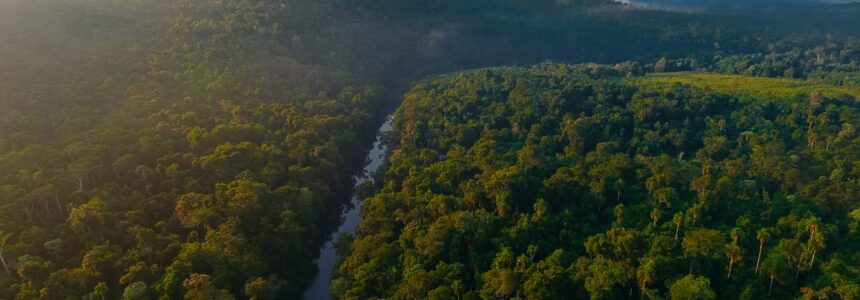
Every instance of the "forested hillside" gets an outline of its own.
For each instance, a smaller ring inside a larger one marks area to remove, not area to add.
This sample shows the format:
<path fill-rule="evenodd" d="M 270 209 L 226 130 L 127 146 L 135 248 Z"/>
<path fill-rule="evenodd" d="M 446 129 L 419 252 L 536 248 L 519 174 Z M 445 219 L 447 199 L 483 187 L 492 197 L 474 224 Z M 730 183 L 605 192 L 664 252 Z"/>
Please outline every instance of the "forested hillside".
<path fill-rule="evenodd" d="M 817 84 L 853 89 L 860 83 L 857 15 L 855 7 L 820 8 L 800 13 L 811 26 L 783 27 L 786 18 L 758 19 L 742 14 L 699 14 L 630 8 L 612 1 L 437 0 L 226 0 L 130 1 L 108 0 L 0 0 L 0 299 L 298 299 L 317 271 L 313 261 L 335 228 L 352 192 L 353 177 L 361 170 L 375 130 L 412 84 L 428 75 L 478 67 L 533 64 L 547 61 L 612 63 L 616 81 L 655 71 L 712 71 L 731 74 L 816 80 Z M 388 285 L 365 289 L 342 278 L 338 295 L 380 296 L 390 292 Z M 637 80 L 627 86 L 606 82 L 606 88 L 630 93 Z M 837 148 L 822 132 L 816 145 Z M 460 283 L 477 289 L 477 276 Z M 483 131 L 470 129 L 469 138 L 477 138 Z M 486 107 L 469 107 L 478 117 Z M 525 210 L 509 210 L 510 217 Z"/>
<path fill-rule="evenodd" d="M 395 116 L 395 128 L 389 139 L 394 148 L 377 180 L 377 193 L 365 200 L 363 221 L 354 240 L 341 240 L 343 256 L 332 290 L 341 299 L 391 298 L 396 299 L 664 299 L 853 299 L 860 296 L 860 244 L 855 237 L 860 229 L 860 207 L 857 184 L 860 140 L 854 130 L 860 119 L 857 89 L 847 90 L 799 81 L 785 81 L 799 88 L 782 90 L 780 80 L 737 76 L 712 82 L 736 82 L 731 90 L 687 83 L 703 74 L 678 74 L 626 79 L 614 69 L 595 65 L 576 66 L 547 64 L 529 68 L 497 68 L 454 74 L 420 83 L 409 92 Z"/>
<path fill-rule="evenodd" d="M 351 176 L 363 165 L 363 148 L 369 147 L 383 100 L 364 83 L 351 88 L 353 80 L 333 69 L 296 62 L 277 39 L 280 23 L 291 19 L 278 5 L 245 1 L 181 1 L 164 4 L 93 3 L 105 10 L 93 11 L 85 3 L 37 1 L 20 5 L 21 19 L 49 15 L 58 23 L 10 35 L 2 50 L 13 59 L 4 59 L 0 130 L 0 260 L 0 299 L 119 299 L 185 298 L 211 299 L 216 297 L 297 298 L 315 273 L 312 263 L 351 190 Z M 41 31 L 82 39 L 55 39 Z M 113 36 L 131 34 L 135 38 Z"/>

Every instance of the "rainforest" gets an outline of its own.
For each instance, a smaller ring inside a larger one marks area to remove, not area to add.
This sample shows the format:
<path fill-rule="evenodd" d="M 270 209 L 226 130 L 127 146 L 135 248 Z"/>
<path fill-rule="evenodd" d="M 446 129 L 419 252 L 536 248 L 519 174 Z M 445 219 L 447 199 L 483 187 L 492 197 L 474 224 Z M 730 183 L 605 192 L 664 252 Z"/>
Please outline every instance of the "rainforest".
<path fill-rule="evenodd" d="M 0 0 L 0 299 L 860 299 L 860 132 L 860 4 L 842 1 L 378 0 Z"/>

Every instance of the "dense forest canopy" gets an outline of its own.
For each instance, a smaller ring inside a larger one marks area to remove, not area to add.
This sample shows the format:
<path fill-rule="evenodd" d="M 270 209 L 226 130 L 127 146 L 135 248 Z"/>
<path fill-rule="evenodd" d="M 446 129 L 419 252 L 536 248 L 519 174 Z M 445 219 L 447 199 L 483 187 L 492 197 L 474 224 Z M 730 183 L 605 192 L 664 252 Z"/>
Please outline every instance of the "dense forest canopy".
<path fill-rule="evenodd" d="M 466 74 L 455 74 L 421 83 L 408 93 L 395 116 L 395 128 L 389 138 L 394 148 L 377 180 L 378 192 L 364 201 L 364 213 L 358 236 L 340 241 L 344 256 L 332 288 L 338 298 L 447 299 L 631 299 L 801 298 L 810 299 L 854 299 L 860 295 L 860 244 L 856 238 L 860 225 L 857 178 L 860 141 L 853 128 L 860 120 L 860 89 L 777 79 L 738 77 L 697 80 L 711 75 L 674 74 L 623 79 L 616 69 L 595 65 L 574 66 L 547 64 L 528 69 L 512 68 L 476 70 Z M 751 80 L 751 84 L 724 89 L 709 83 Z M 790 84 L 794 89 L 778 88 Z"/>
<path fill-rule="evenodd" d="M 854 246 L 847 238 L 855 221 L 845 215 L 854 205 L 833 195 L 850 195 L 853 163 L 847 124 L 853 124 L 853 104 L 839 95 L 855 95 L 860 82 L 860 12 L 857 5 L 691 12 L 651 9 L 600 0 L 223 0 L 2 0 L 0 10 L 0 299 L 296 299 L 312 280 L 320 247 L 330 237 L 353 191 L 353 178 L 362 168 L 377 127 L 411 88 L 398 115 L 395 148 L 385 175 L 380 178 L 361 232 L 351 247 L 344 239 L 341 274 L 334 284 L 336 297 L 429 297 L 430 288 L 445 283 L 452 289 L 432 295 L 550 297 L 530 294 L 486 292 L 488 282 L 506 276 L 525 278 L 521 270 L 484 276 L 494 268 L 513 268 L 507 256 L 529 255 L 528 268 L 537 263 L 572 277 L 570 281 L 536 280 L 534 284 L 564 284 L 575 297 L 591 295 L 581 268 L 612 268 L 629 273 L 643 253 L 609 256 L 581 249 L 587 238 L 622 228 L 644 244 L 664 235 L 667 216 L 697 201 L 681 177 L 662 184 L 675 189 L 673 206 L 659 212 L 662 220 L 648 230 L 641 219 L 650 198 L 631 169 L 621 170 L 624 190 L 616 189 L 614 181 L 588 194 L 573 182 L 541 182 L 552 167 L 574 167 L 585 153 L 599 147 L 615 158 L 627 153 L 631 168 L 672 166 L 691 172 L 706 168 L 692 158 L 704 142 L 694 135 L 711 129 L 682 117 L 707 117 L 676 107 L 701 98 L 728 100 L 732 105 L 712 112 L 727 122 L 738 116 L 732 109 L 756 111 L 764 124 L 736 146 L 741 124 L 726 124 L 725 141 L 711 162 L 714 179 L 723 174 L 722 159 L 745 159 L 753 142 L 776 147 L 765 152 L 781 158 L 779 165 L 801 173 L 793 185 L 745 169 L 728 183 L 743 186 L 747 203 L 726 211 L 727 217 L 704 214 L 697 227 L 726 240 L 740 208 L 762 209 L 765 195 L 780 205 L 768 218 L 733 225 L 742 229 L 765 228 L 777 239 L 790 239 L 781 218 L 815 219 L 818 235 L 796 233 L 797 246 L 807 250 L 811 236 L 824 239 L 816 258 L 795 280 L 776 273 L 772 295 L 850 295 Z M 724 263 L 718 259 L 679 260 L 680 246 L 662 252 L 670 272 L 658 273 L 640 289 L 658 296 L 681 288 L 667 287 L 682 263 L 695 264 L 696 276 L 684 280 L 686 286 L 726 287 L 731 294 L 760 279 L 749 273 L 750 232 L 735 241 L 746 257 L 732 264 L 739 277 L 730 282 L 715 276 Z M 494 208 L 480 178 L 451 177 L 440 187 L 419 170 L 438 160 L 473 170 L 511 169 L 494 180 L 524 180 L 523 186 L 495 186 L 492 195 L 507 194 L 503 210 Z M 584 118 L 594 123 L 568 155 L 552 124 L 531 112 L 561 98 L 573 105 L 598 94 L 608 107 L 559 107 L 545 115 L 565 122 Z M 501 234 L 480 241 L 480 258 L 463 249 L 422 236 L 429 226 L 442 219 Z M 540 202 L 555 233 L 572 226 L 577 229 L 534 245 L 509 242 L 514 218 L 527 222 Z M 550 65 L 531 69 L 484 70 L 410 86 L 429 75 L 490 66 L 537 64 L 548 60 L 606 65 Z M 466 126 L 461 132 L 426 132 L 404 125 L 425 122 L 423 109 L 449 111 L 448 102 L 422 103 L 438 97 L 452 101 L 461 115 L 430 114 L 432 126 Z M 461 80 L 495 93 L 473 104 L 433 94 L 481 90 L 448 86 Z M 488 75 L 530 82 L 511 108 L 500 105 L 510 97 Z M 449 274 L 417 288 L 400 281 L 414 278 L 403 267 Z M 464 140 L 500 140 L 484 146 L 478 161 L 468 160 Z M 750 94 L 729 94 L 732 85 L 695 85 L 696 80 L 743 81 Z M 815 91 L 826 99 L 799 125 L 803 102 Z M 769 88 L 786 86 L 804 91 L 781 103 L 769 98 Z M 467 208 L 457 205 L 461 180 L 477 190 Z M 394 206 L 411 207 L 414 214 L 377 225 Z M 519 154 L 544 158 L 520 170 L 509 165 Z M 417 207 L 428 188 L 443 196 L 433 207 Z M 628 218 L 618 221 L 609 213 L 623 202 Z M 632 115 L 650 109 L 658 115 L 636 123 Z M 565 91 L 558 82 L 571 83 L 577 95 L 552 95 Z M 637 95 L 648 98 L 641 107 L 626 107 Z M 364 259 L 385 259 L 371 265 L 390 269 L 367 269 Z M 659 157 L 653 162 L 640 162 L 636 154 Z M 536 135 L 524 138 L 534 124 L 542 124 Z M 379 205 L 393 193 L 402 201 Z M 784 199 L 796 193 L 804 206 Z M 647 72 L 697 72 L 649 76 Z M 524 108 L 522 114 L 506 115 L 513 107 Z M 380 251 L 360 259 L 362 249 Z M 403 140 L 410 129 L 421 136 Z M 565 74 L 536 75 L 558 69 Z M 550 190 L 554 184 L 575 190 Z M 580 182 L 598 175 L 580 174 Z M 797 281 L 809 290 L 791 287 Z"/>

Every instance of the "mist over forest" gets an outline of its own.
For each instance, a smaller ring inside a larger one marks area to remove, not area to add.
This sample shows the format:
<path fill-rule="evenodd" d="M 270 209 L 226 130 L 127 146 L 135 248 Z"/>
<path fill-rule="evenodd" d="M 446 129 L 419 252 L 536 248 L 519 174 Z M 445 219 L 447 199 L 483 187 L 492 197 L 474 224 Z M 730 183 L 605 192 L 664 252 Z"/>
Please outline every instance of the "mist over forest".
<path fill-rule="evenodd" d="M 860 139 L 860 5 L 849 1 L 499 0 L 0 0 L 0 299 L 785 299 L 860 299 Z"/>
<path fill-rule="evenodd" d="M 643 6 L 650 6 L 658 8 L 696 8 L 700 9 L 715 8 L 738 8 L 738 9 L 761 6 L 769 7 L 804 6 L 830 5 L 837 4 L 848 4 L 858 2 L 855 0 L 722 0 L 718 1 L 712 0 L 636 0 L 632 1 L 620 1 L 626 3 Z"/>

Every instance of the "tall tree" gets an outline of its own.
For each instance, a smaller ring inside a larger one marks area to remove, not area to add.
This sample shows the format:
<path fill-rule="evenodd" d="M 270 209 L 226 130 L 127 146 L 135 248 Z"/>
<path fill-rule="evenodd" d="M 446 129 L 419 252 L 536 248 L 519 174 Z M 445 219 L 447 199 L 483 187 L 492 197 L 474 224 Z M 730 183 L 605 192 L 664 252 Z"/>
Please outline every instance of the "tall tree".
<path fill-rule="evenodd" d="M 685 234 L 682 246 L 684 250 L 684 254 L 690 258 L 690 273 L 692 271 L 695 258 L 711 258 L 719 255 L 720 249 L 725 245 L 725 239 L 722 232 L 712 229 L 699 228 L 689 231 Z"/>
<path fill-rule="evenodd" d="M 729 261 L 728 271 L 727 278 L 731 278 L 732 274 L 732 269 L 734 265 L 741 257 L 741 248 L 735 242 L 725 245 L 725 248 L 726 255 Z"/>
<path fill-rule="evenodd" d="M 674 241 L 674 245 L 677 245 L 678 240 L 679 236 L 679 231 L 681 226 L 683 222 L 683 214 L 679 212 L 674 215 L 672 221 L 675 226 Z"/>
<path fill-rule="evenodd" d="M 823 234 L 820 232 L 816 231 L 812 232 L 808 241 L 808 246 L 812 251 L 811 258 L 809 264 L 810 267 L 812 267 L 814 263 L 816 257 L 816 253 L 820 250 L 825 248 L 826 243 Z"/>
<path fill-rule="evenodd" d="M 700 276 L 687 275 L 672 284 L 669 289 L 669 295 L 671 300 L 713 300 L 717 298 L 716 293 L 712 290 L 710 280 L 704 277 Z"/>
<path fill-rule="evenodd" d="M 765 228 L 762 228 L 758 230 L 757 235 L 757 239 L 759 242 L 759 248 L 758 253 L 755 270 L 755 273 L 758 274 L 764 245 L 766 241 L 769 237 L 770 236 L 769 231 L 769 230 Z"/>
<path fill-rule="evenodd" d="M 7 275 L 11 273 L 10 270 L 9 266 L 4 256 L 4 251 L 8 245 L 8 243 L 12 235 L 11 233 L 6 233 L 2 231 L 0 231 L 0 265 L 1 263 Z"/>

